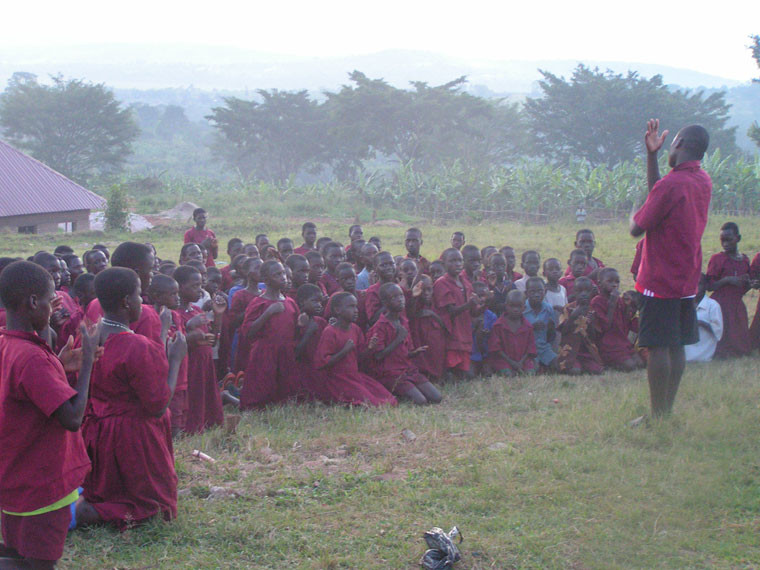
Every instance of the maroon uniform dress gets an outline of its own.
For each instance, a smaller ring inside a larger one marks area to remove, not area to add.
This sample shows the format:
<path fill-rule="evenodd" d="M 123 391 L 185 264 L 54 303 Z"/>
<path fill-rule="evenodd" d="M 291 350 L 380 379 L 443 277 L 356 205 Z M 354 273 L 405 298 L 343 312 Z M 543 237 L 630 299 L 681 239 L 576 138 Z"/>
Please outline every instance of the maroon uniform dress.
<path fill-rule="evenodd" d="M 470 360 L 472 349 L 472 319 L 469 310 L 463 311 L 454 317 L 450 317 L 447 307 L 464 305 L 472 294 L 472 287 L 467 280 L 461 279 L 462 287 L 457 284 L 455 279 L 447 273 L 435 282 L 433 290 L 433 301 L 436 312 L 444 323 L 449 333 L 446 344 L 446 367 L 469 370 Z"/>
<path fill-rule="evenodd" d="M 129 325 L 130 329 L 139 334 L 157 342 L 161 343 L 161 323 L 159 315 L 151 305 L 143 304 L 141 314 L 137 321 Z M 94 299 L 88 306 L 85 315 L 85 322 L 89 325 L 97 323 L 104 314 L 98 299 Z"/>
<path fill-rule="evenodd" d="M 316 248 L 308 248 L 307 249 L 306 244 L 302 244 L 302 245 L 294 249 L 294 254 L 297 254 L 305 256 L 307 252 L 312 251 L 316 251 Z"/>
<path fill-rule="evenodd" d="M 79 328 L 84 318 L 84 311 L 81 306 L 77 305 L 70 314 L 70 316 L 63 324 L 58 331 L 57 346 L 57 350 L 59 351 L 66 345 L 69 337 L 73 337 L 76 341 L 79 334 Z"/>
<path fill-rule="evenodd" d="M 577 302 L 572 302 L 565 306 L 558 327 L 561 334 L 561 343 L 557 363 L 560 371 L 568 371 L 572 369 L 579 369 L 584 372 L 595 374 L 603 372 L 602 361 L 594 339 L 595 331 L 593 325 L 594 316 L 591 307 L 586 315 L 578 317 L 571 322 L 570 316 L 577 306 Z"/>
<path fill-rule="evenodd" d="M 187 230 L 184 235 L 184 244 L 191 243 L 201 244 L 205 239 L 210 238 L 215 239 L 216 237 L 214 232 L 208 229 L 200 230 L 194 227 Z M 206 266 L 211 267 L 215 266 L 214 258 L 210 250 L 206 260 Z"/>
<path fill-rule="evenodd" d="M 167 379 L 169 367 L 163 346 L 140 335 L 125 332 L 111 335 L 105 341 L 103 354 L 94 365 L 90 389 L 91 414 L 83 430 L 83 436 L 92 464 L 92 470 L 84 481 L 84 497 L 95 509 L 104 521 L 111 522 L 123 530 L 134 524 L 159 514 L 166 520 L 175 518 L 177 513 L 177 477 L 175 472 L 169 413 L 164 412 L 171 398 Z"/>
<path fill-rule="evenodd" d="M 589 263 L 587 264 L 583 274 L 583 276 L 589 276 L 594 270 Z M 605 267 L 602 261 L 597 258 L 593 257 L 592 258 L 597 264 L 599 269 Z M 564 276 L 572 276 L 572 268 L 568 265 L 564 273 Z"/>
<path fill-rule="evenodd" d="M 196 346 L 188 349 L 187 392 L 187 401 L 188 405 L 185 429 L 188 433 L 196 433 L 223 423 L 223 412 L 220 389 L 217 384 L 216 372 L 213 357 L 213 348 L 209 346 Z M 180 315 L 186 330 L 188 321 L 197 315 L 204 314 L 202 310 L 191 304 L 185 309 L 180 309 Z M 207 323 L 196 327 L 204 333 L 210 332 Z"/>
<path fill-rule="evenodd" d="M 576 277 L 571 274 L 561 277 L 558 281 L 559 284 L 565 287 L 567 294 L 568 301 L 572 298 L 574 299 L 573 293 Z"/>
<path fill-rule="evenodd" d="M 179 368 L 176 383 L 175 390 L 169 405 L 169 409 L 171 413 L 171 426 L 173 431 L 185 431 L 188 411 L 188 368 L 189 358 L 187 354 L 183 359 Z M 186 334 L 184 323 L 180 311 L 176 310 L 172 310 L 172 324 L 169 329 L 168 333 L 168 337 L 173 339 L 178 332 Z"/>
<path fill-rule="evenodd" d="M 712 293 L 711 298 L 717 301 L 720 305 L 724 324 L 723 335 L 718 343 L 715 354 L 716 357 L 725 357 L 745 355 L 752 351 L 748 322 L 748 313 L 742 297 L 748 291 L 745 286 L 724 285 Z M 748 257 L 742 253 L 740 260 L 733 259 L 723 251 L 714 255 L 710 259 L 706 273 L 708 285 L 716 282 L 724 277 L 748 275 L 750 271 L 750 263 Z"/>
<path fill-rule="evenodd" d="M 227 292 L 233 285 L 232 267 L 231 264 L 221 268 L 220 272 L 222 276 L 222 281 L 220 287 L 222 291 Z"/>
<path fill-rule="evenodd" d="M 260 408 L 267 405 L 305 397 L 306 392 L 294 368 L 294 349 L 296 324 L 300 309 L 292 299 L 273 300 L 257 296 L 247 307 L 243 323 L 240 328 L 240 338 L 247 337 L 250 326 L 273 304 L 282 303 L 286 309 L 282 312 L 271 316 L 252 338 L 245 370 L 245 379 L 240 398 L 240 409 Z"/>
<path fill-rule="evenodd" d="M 0 499 L 2 535 L 5 546 L 16 549 L 22 556 L 44 560 L 56 560 L 61 557 L 71 516 L 69 505 L 41 515 L 17 516 L 4 512 L 25 513 L 48 506 L 64 498 L 80 486 L 91 466 L 80 433 L 66 430 L 52 414 L 64 403 L 77 394 L 70 386 L 60 361 L 41 338 L 33 333 L 2 330 L 0 334 L 0 459 Z"/>
<path fill-rule="evenodd" d="M 377 281 L 364 291 L 365 295 L 364 302 L 364 319 L 367 324 L 371 323 L 373 318 L 382 306 L 379 294 L 379 290 L 383 283 Z"/>
<path fill-rule="evenodd" d="M 325 271 L 322 275 L 320 279 L 319 283 L 325 292 L 327 296 L 331 296 L 335 293 L 342 291 L 340 284 L 334 276 Z"/>
<path fill-rule="evenodd" d="M 536 364 L 535 359 L 537 355 L 533 326 L 523 317 L 520 327 L 514 332 L 510 326 L 504 314 L 495 321 L 488 340 L 488 354 L 487 361 L 494 371 L 514 370 L 513 366 L 497 352 L 502 351 L 512 360 L 519 361 L 526 355 L 528 355 L 522 366 L 523 371 L 535 370 Z"/>
<path fill-rule="evenodd" d="M 238 339 L 236 351 L 234 354 L 234 360 L 231 364 L 231 368 L 234 374 L 244 370 L 247 365 L 252 341 L 240 333 L 242 327 L 238 327 L 237 331 L 231 331 L 231 337 L 238 331 Z M 250 291 L 246 288 L 237 291 L 234 295 L 228 313 L 231 321 L 245 315 L 246 310 L 251 301 L 259 296 L 258 294 Z"/>
<path fill-rule="evenodd" d="M 420 274 L 430 275 L 430 261 L 425 258 L 424 256 L 420 256 L 416 258 L 412 257 L 408 254 L 407 254 L 404 259 L 413 261 L 417 264 L 418 270 Z"/>
<path fill-rule="evenodd" d="M 390 353 L 380 361 L 374 359 L 370 367 L 373 377 L 377 380 L 389 391 L 395 395 L 402 396 L 418 385 L 429 382 L 416 365 L 416 356 L 413 360 L 408 354 L 415 348 L 407 319 L 401 314 L 400 324 L 407 332 L 406 338 Z M 385 315 L 381 315 L 377 322 L 372 326 L 367 334 L 367 338 L 377 337 L 379 342 L 373 353 L 380 352 L 393 342 L 397 335 L 395 326 Z"/>
<path fill-rule="evenodd" d="M 357 300 L 358 311 L 359 313 L 358 319 L 356 324 L 359 326 L 362 331 L 366 331 L 368 324 L 366 312 L 366 308 L 367 290 L 358 290 L 351 293 Z M 323 317 L 328 321 L 332 316 L 331 312 L 332 306 L 332 300 L 335 295 L 334 293 L 328 300 L 323 313 Z"/>
<path fill-rule="evenodd" d="M 638 320 L 635 308 L 622 297 L 618 297 L 610 323 L 607 318 L 609 307 L 609 298 L 602 295 L 596 295 L 591 301 L 590 305 L 594 320 L 593 325 L 596 331 L 596 344 L 602 361 L 605 366 L 619 366 L 632 357 L 636 351 L 628 336 L 630 332 L 638 332 Z"/>
<path fill-rule="evenodd" d="M 437 379 L 443 376 L 445 371 L 446 351 L 446 328 L 440 316 L 431 309 L 424 309 L 415 313 L 409 321 L 412 338 L 415 346 L 428 346 L 427 350 L 416 357 L 414 362 L 422 373 L 431 378 Z"/>
<path fill-rule="evenodd" d="M 752 349 L 760 348 L 760 297 L 755 312 L 750 329 L 750 336 Z M 750 275 L 751 279 L 756 280 L 760 279 L 760 253 L 756 254 L 751 263 L 750 270 Z M 0 315 L 0 326 L 2 326 L 2 315 Z"/>
<path fill-rule="evenodd" d="M 316 369 L 314 361 L 321 334 L 327 326 L 327 321 L 323 318 L 319 316 L 314 316 L 313 319 L 317 326 L 317 329 L 311 336 L 299 358 L 294 361 L 295 371 L 296 377 L 300 379 L 310 399 L 328 400 L 325 394 L 324 377 L 324 371 Z M 298 327 L 296 333 L 296 345 L 300 342 L 306 327 Z"/>
<path fill-rule="evenodd" d="M 325 370 L 325 394 L 329 401 L 354 405 L 365 405 L 378 406 L 387 404 L 394 405 L 398 404 L 395 397 L 381 384 L 369 376 L 359 371 L 358 364 L 358 356 L 366 347 L 364 335 L 357 325 L 352 323 L 348 330 L 344 330 L 337 326 L 327 326 L 321 335 L 314 361 L 317 368 Z M 355 348 L 331 367 L 325 367 L 332 356 L 342 350 L 348 340 L 352 340 Z"/>

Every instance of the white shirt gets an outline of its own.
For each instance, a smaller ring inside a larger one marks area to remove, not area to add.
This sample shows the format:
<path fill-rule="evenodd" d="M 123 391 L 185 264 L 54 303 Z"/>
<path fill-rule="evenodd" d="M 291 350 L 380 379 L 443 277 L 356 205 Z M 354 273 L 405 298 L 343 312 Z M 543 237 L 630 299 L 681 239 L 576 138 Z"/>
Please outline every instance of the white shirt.
<path fill-rule="evenodd" d="M 706 362 L 712 359 L 716 349 L 718 342 L 721 338 L 723 333 L 723 319 L 721 310 L 719 304 L 714 300 L 705 295 L 696 308 L 697 320 L 708 323 L 712 330 L 709 330 L 701 324 L 698 325 L 699 337 L 699 343 L 685 346 L 686 361 L 695 361 Z"/>
<path fill-rule="evenodd" d="M 549 303 L 552 307 L 559 306 L 563 307 L 568 304 L 567 297 L 567 293 L 566 288 L 562 285 L 558 283 L 559 291 L 552 291 L 547 288 L 545 292 L 544 300 Z"/>

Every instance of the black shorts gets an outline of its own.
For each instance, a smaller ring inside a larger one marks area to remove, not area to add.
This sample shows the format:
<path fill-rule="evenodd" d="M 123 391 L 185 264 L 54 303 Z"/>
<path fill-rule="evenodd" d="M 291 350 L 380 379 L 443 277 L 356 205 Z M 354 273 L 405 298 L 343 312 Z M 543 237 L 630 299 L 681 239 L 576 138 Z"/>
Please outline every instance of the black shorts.
<path fill-rule="evenodd" d="M 663 299 L 641 295 L 640 302 L 639 347 L 664 347 L 694 344 L 699 341 L 695 304 L 693 298 L 679 299 Z"/>

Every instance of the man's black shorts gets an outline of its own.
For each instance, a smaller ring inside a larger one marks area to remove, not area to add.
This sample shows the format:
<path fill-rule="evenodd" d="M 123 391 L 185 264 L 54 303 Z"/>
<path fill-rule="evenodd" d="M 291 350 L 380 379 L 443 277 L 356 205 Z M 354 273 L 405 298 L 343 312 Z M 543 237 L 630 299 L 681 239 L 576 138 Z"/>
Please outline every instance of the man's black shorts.
<path fill-rule="evenodd" d="M 699 340 L 695 305 L 693 298 L 679 299 L 663 299 L 641 295 L 640 302 L 639 347 L 663 347 L 696 344 Z"/>

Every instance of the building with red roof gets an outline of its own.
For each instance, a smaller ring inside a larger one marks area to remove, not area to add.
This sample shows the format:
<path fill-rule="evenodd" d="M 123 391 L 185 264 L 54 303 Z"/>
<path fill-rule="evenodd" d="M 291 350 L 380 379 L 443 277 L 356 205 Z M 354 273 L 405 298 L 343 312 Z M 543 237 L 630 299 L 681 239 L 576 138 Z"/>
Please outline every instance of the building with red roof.
<path fill-rule="evenodd" d="M 89 229 L 89 215 L 91 210 L 104 210 L 106 203 L 105 199 L 70 180 L 47 166 L 0 140 L 0 228 L 11 228 L 20 233 L 58 232 L 59 224 L 63 224 L 66 231 L 80 231 Z"/>

